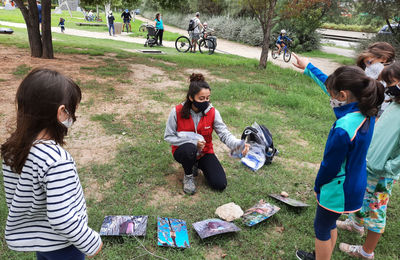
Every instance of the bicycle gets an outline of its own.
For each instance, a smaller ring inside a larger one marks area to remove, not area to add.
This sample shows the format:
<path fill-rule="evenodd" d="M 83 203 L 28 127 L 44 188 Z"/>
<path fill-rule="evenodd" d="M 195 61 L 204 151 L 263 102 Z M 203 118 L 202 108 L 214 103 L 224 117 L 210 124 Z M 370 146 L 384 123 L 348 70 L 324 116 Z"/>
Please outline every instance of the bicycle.
<path fill-rule="evenodd" d="M 208 52 L 209 55 L 213 54 L 215 50 L 215 46 L 213 41 L 204 37 L 204 33 L 200 33 L 200 39 L 196 42 L 199 47 L 199 51 L 203 54 Z M 191 42 L 191 41 L 192 40 L 185 36 L 181 36 L 177 38 L 175 42 L 175 46 L 178 52 L 182 52 L 186 53 L 187 52 L 194 47 Z"/>
<path fill-rule="evenodd" d="M 283 52 L 283 59 L 285 62 L 289 62 L 291 58 L 291 50 L 290 52 L 289 47 L 290 43 L 285 43 L 285 46 L 281 47 L 281 52 Z M 277 59 L 279 55 L 279 48 L 276 46 L 275 45 L 271 52 L 271 55 L 273 59 Z"/>

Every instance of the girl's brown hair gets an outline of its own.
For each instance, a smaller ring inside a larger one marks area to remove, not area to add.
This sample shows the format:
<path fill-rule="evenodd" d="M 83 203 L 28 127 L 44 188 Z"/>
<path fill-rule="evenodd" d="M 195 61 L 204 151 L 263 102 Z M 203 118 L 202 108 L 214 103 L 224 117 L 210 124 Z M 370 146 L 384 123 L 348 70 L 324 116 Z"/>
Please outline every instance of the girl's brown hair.
<path fill-rule="evenodd" d="M 394 82 L 399 81 L 400 81 L 400 61 L 398 60 L 383 69 L 380 76 L 381 80 L 383 80 L 387 85 L 388 86 L 392 85 Z M 392 99 L 397 103 L 400 103 L 400 96 L 396 96 L 396 97 Z"/>
<path fill-rule="evenodd" d="M 207 82 L 206 82 L 204 77 L 203 74 L 199 73 L 192 73 L 190 77 L 190 83 L 185 102 L 181 111 L 181 117 L 187 119 L 191 118 L 190 117 L 190 110 L 192 106 L 193 102 L 189 99 L 190 96 L 193 100 L 195 96 L 195 95 L 200 92 L 203 88 L 208 89 L 211 91 L 211 89 Z"/>
<path fill-rule="evenodd" d="M 358 106 L 362 114 L 366 116 L 375 116 L 379 110 L 378 106 L 380 106 L 384 99 L 384 86 L 376 80 L 366 76 L 364 71 L 360 68 L 355 66 L 342 66 L 335 70 L 335 72 L 328 77 L 325 83 L 328 89 L 335 92 L 339 92 L 343 90 L 349 90 L 358 101 Z"/>
<path fill-rule="evenodd" d="M 156 18 L 159 22 L 161 20 L 159 18 L 160 14 L 161 13 L 157 13 L 155 16 L 155 20 Z"/>
<path fill-rule="evenodd" d="M 377 42 L 367 46 L 369 47 L 358 55 L 356 65 L 365 70 L 366 66 L 363 59 L 372 57 L 381 58 L 385 60 L 385 63 L 391 63 L 394 61 L 395 57 L 395 50 L 392 45 L 386 42 Z"/>
<path fill-rule="evenodd" d="M 21 172 L 33 143 L 41 131 L 45 130 L 48 136 L 60 145 L 64 145 L 64 137 L 67 133 L 67 128 L 57 119 L 58 108 L 63 104 L 74 121 L 76 120 L 75 111 L 81 99 L 81 91 L 78 85 L 69 78 L 56 71 L 43 68 L 38 68 L 31 71 L 23 80 L 18 88 L 16 95 L 17 114 L 16 125 L 16 129 L 1 147 L 1 155 L 6 165 L 10 166 L 13 171 L 17 173 Z"/>

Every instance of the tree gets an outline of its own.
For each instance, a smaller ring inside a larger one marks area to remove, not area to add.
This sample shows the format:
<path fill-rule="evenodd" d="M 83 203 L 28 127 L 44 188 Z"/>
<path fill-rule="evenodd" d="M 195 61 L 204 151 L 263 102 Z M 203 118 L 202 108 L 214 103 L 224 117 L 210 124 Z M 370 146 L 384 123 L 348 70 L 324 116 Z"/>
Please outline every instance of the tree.
<path fill-rule="evenodd" d="M 382 17 L 386 22 L 389 28 L 393 34 L 397 34 L 398 32 L 397 30 L 393 30 L 392 25 L 391 27 L 390 19 L 394 19 L 398 24 L 400 21 L 399 17 L 400 11 L 400 0 L 363 0 L 365 1 L 360 1 L 360 10 L 367 12 L 370 14 L 376 15 Z"/>
<path fill-rule="evenodd" d="M 263 33 L 262 50 L 259 63 L 259 68 L 266 69 L 267 64 L 269 45 L 271 30 L 273 23 L 273 19 L 276 15 L 275 9 L 277 0 L 243 0 L 243 6 L 249 6 L 251 10 L 254 14 L 258 21 L 260 22 Z"/>
<path fill-rule="evenodd" d="M 28 36 L 31 52 L 31 56 L 45 58 L 50 59 L 54 58 L 53 51 L 52 41 L 51 24 L 51 0 L 43 0 L 41 4 L 42 8 L 42 24 L 41 22 L 42 35 L 40 34 L 39 21 L 39 14 L 37 5 L 36 0 L 28 0 L 28 6 L 25 5 L 23 0 L 14 0 L 17 4 L 24 18 L 27 28 Z"/>

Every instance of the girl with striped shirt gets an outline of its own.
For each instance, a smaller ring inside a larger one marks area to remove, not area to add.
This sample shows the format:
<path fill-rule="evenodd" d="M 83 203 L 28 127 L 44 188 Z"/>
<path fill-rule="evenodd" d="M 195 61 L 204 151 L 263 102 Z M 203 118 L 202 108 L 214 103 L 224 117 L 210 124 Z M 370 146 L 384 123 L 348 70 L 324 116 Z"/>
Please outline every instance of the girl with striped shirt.
<path fill-rule="evenodd" d="M 75 120 L 75 111 L 81 99 L 81 89 L 72 80 L 55 71 L 47 69 L 35 69 L 27 75 L 18 88 L 16 96 L 17 112 L 17 120 L 16 129 L 1 147 L 2 166 L 7 207 L 9 211 L 6 224 L 5 238 L 9 248 L 18 251 L 36 251 L 37 260 L 68 259 L 84 259 L 85 255 L 92 256 L 97 254 L 101 250 L 102 242 L 98 233 L 88 227 L 88 219 L 86 211 L 86 204 L 74 161 L 70 154 L 62 148 L 65 136 Z"/>

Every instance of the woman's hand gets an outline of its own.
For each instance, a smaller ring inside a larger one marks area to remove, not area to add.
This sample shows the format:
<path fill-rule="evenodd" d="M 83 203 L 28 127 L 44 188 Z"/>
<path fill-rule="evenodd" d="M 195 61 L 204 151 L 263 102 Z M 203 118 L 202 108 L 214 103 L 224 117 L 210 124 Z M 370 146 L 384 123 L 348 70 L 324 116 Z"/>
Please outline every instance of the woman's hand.
<path fill-rule="evenodd" d="M 296 67 L 302 70 L 304 70 L 308 64 L 309 62 L 309 60 L 305 58 L 298 57 L 293 51 L 292 54 L 295 58 L 296 60 L 296 64 L 295 62 L 291 63 Z"/>
<path fill-rule="evenodd" d="M 206 142 L 204 141 L 198 140 L 197 144 L 197 148 L 199 152 L 201 152 L 205 146 Z"/>
<path fill-rule="evenodd" d="M 242 155 L 243 157 L 246 156 L 250 148 L 250 144 L 246 143 L 244 148 L 242 152 Z"/>

